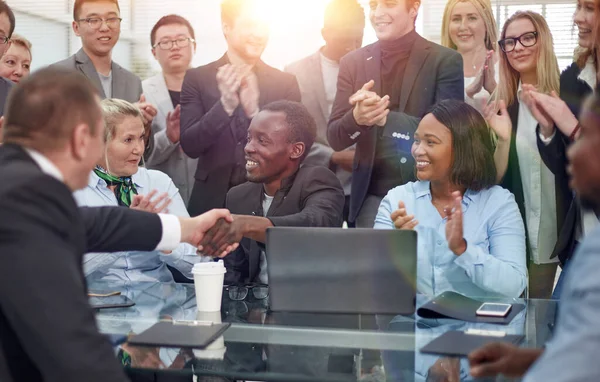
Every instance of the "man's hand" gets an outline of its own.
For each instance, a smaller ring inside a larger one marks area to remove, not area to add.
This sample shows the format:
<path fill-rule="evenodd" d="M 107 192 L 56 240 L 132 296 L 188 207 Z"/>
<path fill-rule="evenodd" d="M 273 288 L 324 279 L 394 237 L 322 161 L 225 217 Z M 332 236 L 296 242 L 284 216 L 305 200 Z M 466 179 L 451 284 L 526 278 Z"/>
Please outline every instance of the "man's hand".
<path fill-rule="evenodd" d="M 498 374 L 502 374 L 510 378 L 521 377 L 543 352 L 541 349 L 527 349 L 504 343 L 492 343 L 472 352 L 468 357 L 471 369 L 471 375 L 477 378 L 494 376 Z"/>
<path fill-rule="evenodd" d="M 440 358 L 430 367 L 427 380 L 443 381 L 452 382 L 460 382 L 460 358 Z"/>
<path fill-rule="evenodd" d="M 218 68 L 216 78 L 219 91 L 221 96 L 220 101 L 223 107 L 229 116 L 231 116 L 240 103 L 238 93 L 241 83 L 241 79 L 237 69 L 230 63 Z"/>
<path fill-rule="evenodd" d="M 202 250 L 202 254 L 206 256 L 217 257 L 222 257 L 224 256 L 222 248 L 224 248 L 233 243 L 239 243 L 244 235 L 244 221 L 236 216 L 234 216 L 233 222 L 228 222 L 222 219 L 217 222 L 206 234 L 201 242 Z"/>
<path fill-rule="evenodd" d="M 145 195 L 134 195 L 131 202 L 130 208 L 132 209 L 144 211 L 152 213 L 166 213 L 168 212 L 167 208 L 171 201 L 166 192 L 161 194 L 153 200 L 152 199 L 157 193 L 156 189 Z"/>
<path fill-rule="evenodd" d="M 330 162 L 334 165 L 338 166 L 344 170 L 349 172 L 353 172 L 353 166 L 355 154 L 355 150 L 346 150 L 339 152 L 334 152 L 331 157 Z"/>
<path fill-rule="evenodd" d="M 174 111 L 168 113 L 166 120 L 166 135 L 170 142 L 174 144 L 178 143 L 180 139 L 180 124 L 181 108 L 178 104 L 174 110 Z"/>
<path fill-rule="evenodd" d="M 252 70 L 248 70 L 248 72 L 243 76 L 240 87 L 239 94 L 240 102 L 245 113 L 248 118 L 253 118 L 259 111 L 259 102 L 260 92 L 258 83 L 258 79 L 256 75 Z"/>
<path fill-rule="evenodd" d="M 144 140 L 146 145 L 148 145 L 151 133 L 152 122 L 157 113 L 157 109 L 152 105 L 146 102 L 146 97 L 142 94 L 139 101 L 135 104 L 139 109 L 142 115 L 142 118 L 144 122 Z"/>
<path fill-rule="evenodd" d="M 181 226 L 181 242 L 185 242 L 195 246 L 202 252 L 203 250 L 201 243 L 206 233 L 221 219 L 223 219 L 227 222 L 231 223 L 233 220 L 231 213 L 226 209 L 214 209 L 201 215 L 191 218 L 179 218 Z M 224 256 L 237 248 L 238 243 L 232 243 L 221 249 L 220 256 Z"/>
<path fill-rule="evenodd" d="M 353 95 L 349 99 L 350 104 L 354 105 L 353 114 L 355 120 L 357 124 L 371 127 L 375 125 L 384 126 L 390 110 L 388 109 L 389 103 L 389 96 L 380 97 L 375 93 L 370 90 L 374 87 L 374 82 L 372 79 Z"/>
<path fill-rule="evenodd" d="M 408 215 L 406 209 L 405 205 L 401 200 L 398 205 L 398 209 L 391 214 L 391 219 L 396 229 L 412 230 L 418 223 L 418 221 L 414 219 L 414 215 Z"/>

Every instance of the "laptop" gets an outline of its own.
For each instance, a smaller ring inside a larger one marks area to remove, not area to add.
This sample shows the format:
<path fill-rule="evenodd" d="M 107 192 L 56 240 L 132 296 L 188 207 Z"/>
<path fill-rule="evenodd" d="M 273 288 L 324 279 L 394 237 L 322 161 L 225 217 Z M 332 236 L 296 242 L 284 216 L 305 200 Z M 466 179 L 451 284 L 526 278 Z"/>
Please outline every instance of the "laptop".
<path fill-rule="evenodd" d="M 290 227 L 274 227 L 267 230 L 267 255 L 270 307 L 272 311 L 326 313 L 365 314 L 413 314 L 415 310 L 417 253 L 417 232 L 410 230 L 390 230 Z"/>

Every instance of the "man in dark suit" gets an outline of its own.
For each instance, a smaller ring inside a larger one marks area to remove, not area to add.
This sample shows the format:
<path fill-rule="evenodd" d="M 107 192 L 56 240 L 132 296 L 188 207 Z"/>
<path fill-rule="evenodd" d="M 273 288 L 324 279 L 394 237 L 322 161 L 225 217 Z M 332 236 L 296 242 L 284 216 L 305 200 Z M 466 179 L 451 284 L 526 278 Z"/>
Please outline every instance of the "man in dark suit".
<path fill-rule="evenodd" d="M 248 141 L 245 147 L 247 182 L 232 188 L 227 195 L 226 206 L 235 215 L 232 223 L 220 222 L 205 236 L 203 247 L 208 249 L 210 255 L 218 254 L 220 248 L 230 243 L 242 241 L 236 251 L 225 257 L 225 264 L 227 268 L 226 282 L 230 284 L 253 282 L 268 283 L 264 246 L 267 228 L 275 226 L 341 227 L 344 198 L 342 186 L 333 172 L 322 166 L 300 166 L 314 142 L 316 134 L 316 124 L 306 107 L 299 103 L 288 101 L 277 101 L 263 107 L 253 120 L 248 130 Z"/>
<path fill-rule="evenodd" d="M 257 0 L 224 0 L 221 5 L 221 14 L 223 30 L 228 46 L 226 54 L 213 63 L 188 71 L 183 82 L 181 97 L 181 147 L 187 155 L 198 160 L 194 186 L 188 207 L 191 217 L 212 208 L 224 206 L 226 193 L 232 187 L 246 181 L 244 167 L 245 163 L 243 148 L 246 141 L 247 130 L 251 120 L 263 106 L 270 102 L 283 99 L 300 101 L 300 93 L 294 77 L 266 65 L 260 58 L 268 40 L 268 29 L 254 11 Z"/>
<path fill-rule="evenodd" d="M 171 215 L 158 215 L 122 208 L 77 208 L 71 192 L 86 186 L 90 172 L 104 152 L 104 127 L 98 97 L 92 84 L 81 74 L 61 68 L 50 68 L 36 72 L 14 89 L 8 99 L 4 131 L 4 143 L 0 148 L 0 250 L 3 274 L 0 278 L 0 381 L 125 381 L 124 372 L 116 361 L 109 342 L 98 333 L 93 313 L 88 301 L 81 257 L 87 252 L 172 250 L 181 240 L 197 246 L 205 232 L 220 218 L 232 219 L 226 210 L 214 211 L 194 219 L 181 219 Z"/>
<path fill-rule="evenodd" d="M 11 45 L 10 39 L 15 28 L 15 16 L 11 9 L 4 1 L 0 1 L 0 56 L 1 58 Z M 0 117 L 4 114 L 5 103 L 9 92 L 14 84 L 8 79 L 0 77 Z"/>
<path fill-rule="evenodd" d="M 372 227 L 381 200 L 391 188 L 414 180 L 414 161 L 411 154 L 412 138 L 419 121 L 436 102 L 450 98 L 463 100 L 464 96 L 464 81 L 462 58 L 457 52 L 425 40 L 416 33 L 414 25 L 420 3 L 416 0 L 370 0 L 370 19 L 379 41 L 348 54 L 341 60 L 337 92 L 328 128 L 328 139 L 332 149 L 340 151 L 356 143 L 356 152 L 353 169 L 349 221 L 355 221 L 357 227 Z"/>

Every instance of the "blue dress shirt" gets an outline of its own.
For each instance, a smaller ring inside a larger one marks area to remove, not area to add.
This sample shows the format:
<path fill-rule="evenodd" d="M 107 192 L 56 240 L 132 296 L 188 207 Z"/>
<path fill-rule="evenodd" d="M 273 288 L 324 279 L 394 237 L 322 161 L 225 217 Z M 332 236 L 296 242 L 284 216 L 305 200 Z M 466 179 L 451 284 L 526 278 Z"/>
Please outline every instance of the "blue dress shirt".
<path fill-rule="evenodd" d="M 418 234 L 417 290 L 421 293 L 432 296 L 438 295 L 445 291 L 453 291 L 472 298 L 508 296 L 517 297 L 522 294 L 527 285 L 526 253 L 524 224 L 513 195 L 509 191 L 497 186 L 477 192 L 467 190 L 463 197 L 463 235 L 467 243 L 467 250 L 458 257 L 449 249 L 445 234 L 446 218 L 442 218 L 438 211 L 432 203 L 429 181 L 418 181 L 399 186 L 389 191 L 381 203 L 375 221 L 374 229 L 394 229 L 390 214 L 397 209 L 400 201 L 404 202 L 408 215 L 412 214 L 419 223 L 415 228 Z"/>
<path fill-rule="evenodd" d="M 84 272 L 88 283 L 100 281 L 149 282 L 155 281 L 166 282 L 173 281 L 173 277 L 166 265 L 170 265 L 176 268 L 186 276 L 192 279 L 191 270 L 195 263 L 209 260 L 211 259 L 196 255 L 196 248 L 188 244 L 181 244 L 168 255 L 158 251 L 146 252 L 137 251 L 106 253 L 89 253 L 84 256 Z M 171 202 L 168 207 L 168 213 L 181 217 L 190 217 L 177 188 L 167 175 L 159 171 L 139 167 L 137 173 L 132 176 L 132 180 L 141 196 L 157 189 L 157 195 L 167 192 Z M 88 185 L 83 189 L 75 192 L 74 197 L 79 206 L 118 206 L 115 194 L 107 187 L 107 183 L 92 172 L 90 176 Z"/>

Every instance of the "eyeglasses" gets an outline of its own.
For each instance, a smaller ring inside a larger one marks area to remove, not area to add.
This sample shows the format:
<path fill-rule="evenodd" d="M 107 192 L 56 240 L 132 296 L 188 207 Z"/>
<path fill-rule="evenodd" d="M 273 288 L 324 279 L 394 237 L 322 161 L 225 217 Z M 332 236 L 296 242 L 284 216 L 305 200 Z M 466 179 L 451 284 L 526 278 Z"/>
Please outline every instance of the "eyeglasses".
<path fill-rule="evenodd" d="M 190 43 L 194 43 L 195 41 L 194 39 L 187 37 L 180 37 L 180 38 L 173 40 L 164 40 L 157 43 L 152 47 L 155 48 L 158 46 L 163 50 L 169 50 L 175 45 L 180 48 L 184 48 L 190 45 Z"/>
<path fill-rule="evenodd" d="M 513 51 L 516 47 L 517 41 L 524 47 L 530 47 L 536 44 L 537 40 L 537 32 L 527 32 L 518 37 L 512 38 L 508 38 L 498 41 L 499 44 L 502 50 L 506 53 Z"/>
<path fill-rule="evenodd" d="M 9 38 L 5 36 L 0 36 L 0 44 L 8 44 L 10 42 L 10 38 Z"/>
<path fill-rule="evenodd" d="M 116 17 L 111 17 L 106 19 L 93 17 L 91 18 L 86 18 L 78 20 L 78 22 L 82 22 L 84 21 L 93 29 L 99 29 L 103 23 L 104 21 L 108 27 L 111 28 L 115 28 L 119 27 L 122 20 L 122 18 Z"/>
<path fill-rule="evenodd" d="M 252 284 L 245 286 L 238 286 L 232 285 L 228 286 L 224 286 L 224 290 L 228 292 L 229 299 L 235 301 L 241 301 L 245 300 L 249 293 L 249 291 L 252 291 L 252 294 L 255 299 L 260 300 L 266 299 L 269 295 L 269 289 L 268 285 L 262 284 Z"/>

